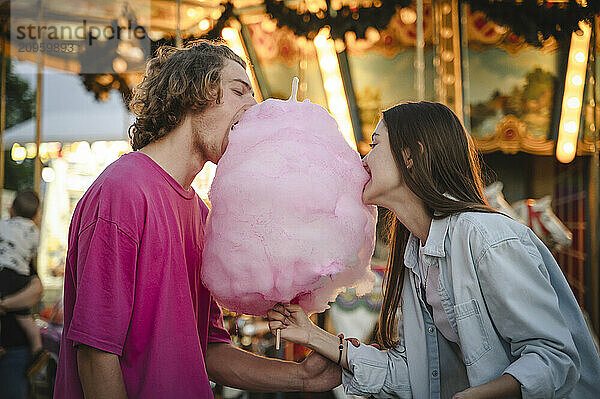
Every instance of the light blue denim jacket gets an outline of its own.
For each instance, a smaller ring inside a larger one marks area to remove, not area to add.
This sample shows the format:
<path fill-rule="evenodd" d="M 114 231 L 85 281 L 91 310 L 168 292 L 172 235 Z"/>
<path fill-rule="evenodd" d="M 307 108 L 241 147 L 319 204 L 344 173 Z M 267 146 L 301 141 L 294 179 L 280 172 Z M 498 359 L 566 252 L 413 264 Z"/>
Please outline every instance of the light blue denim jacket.
<path fill-rule="evenodd" d="M 550 252 L 529 228 L 503 215 L 474 212 L 465 212 L 432 222 L 424 251 L 423 262 L 430 267 L 440 267 L 438 289 L 443 307 L 452 327 L 458 335 L 470 386 L 481 385 L 506 373 L 515 377 L 521 384 L 522 398 L 600 398 L 600 359 L 577 302 L 565 278 Z M 346 393 L 379 398 L 440 398 L 440 366 L 436 328 L 417 291 L 421 278 L 417 267 L 419 239 L 410 235 L 404 259 L 407 270 L 403 285 L 401 313 L 399 320 L 400 346 L 383 352 L 367 345 L 348 345 L 348 362 L 350 371 L 344 371 L 342 380 Z"/>

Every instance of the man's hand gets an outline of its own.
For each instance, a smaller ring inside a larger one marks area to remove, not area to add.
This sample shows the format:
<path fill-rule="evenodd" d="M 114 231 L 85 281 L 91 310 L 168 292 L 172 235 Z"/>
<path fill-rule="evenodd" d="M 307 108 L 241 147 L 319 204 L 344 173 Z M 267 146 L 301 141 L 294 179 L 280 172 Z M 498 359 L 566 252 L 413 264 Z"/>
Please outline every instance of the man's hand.
<path fill-rule="evenodd" d="M 477 386 L 469 388 L 461 392 L 455 394 L 452 399 L 517 399 L 521 398 L 520 382 L 509 374 L 503 374 L 503 375 L 487 383 Z"/>
<path fill-rule="evenodd" d="M 302 387 L 302 391 L 309 392 L 319 392 L 331 390 L 341 384 L 341 368 L 334 363 L 314 351 L 307 356 L 305 360 L 300 363 L 301 369 L 301 375 L 303 383 Z"/>

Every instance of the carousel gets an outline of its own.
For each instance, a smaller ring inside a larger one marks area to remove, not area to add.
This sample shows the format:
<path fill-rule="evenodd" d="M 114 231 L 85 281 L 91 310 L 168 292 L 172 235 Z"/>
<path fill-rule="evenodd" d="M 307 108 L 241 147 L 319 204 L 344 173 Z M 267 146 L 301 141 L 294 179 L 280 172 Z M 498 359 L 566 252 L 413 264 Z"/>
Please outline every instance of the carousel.
<path fill-rule="evenodd" d="M 162 45 L 185 46 L 199 39 L 224 40 L 237 54 L 249 61 L 247 70 L 258 102 L 268 98 L 289 99 L 291 76 L 299 77 L 297 97 L 327 107 L 347 142 L 362 155 L 366 154 L 381 111 L 399 102 L 425 100 L 443 102 L 460 116 L 487 166 L 486 196 L 493 205 L 528 225 L 551 247 L 591 325 L 600 331 L 599 210 L 600 181 L 597 84 L 600 65 L 595 59 L 600 47 L 600 3 L 586 0 L 230 0 L 139 0 L 104 2 L 84 0 L 47 1 L 25 0 L 17 2 L 0 1 L 2 24 L 2 127 L 0 137 L 0 184 L 4 183 L 4 163 L 31 158 L 35 160 L 34 186 L 44 197 L 40 274 L 45 284 L 60 291 L 68 222 L 74 205 L 102 168 L 128 150 L 127 128 L 130 118 L 126 111 L 110 118 L 95 135 L 75 115 L 66 117 L 44 113 L 42 105 L 44 72 L 49 69 L 69 72 L 101 104 L 117 93 L 126 105 L 134 85 L 141 80 L 146 60 Z M 319 322 L 332 331 L 343 330 L 368 342 L 376 324 L 382 294 L 377 290 L 361 298 L 350 292 L 340 295 Z M 7 57 L 36 65 L 36 117 L 5 130 L 5 74 Z M 235 343 L 258 353 L 274 353 L 270 333 L 261 319 L 227 313 L 226 320 Z M 385 228 L 378 225 L 378 239 L 372 263 L 379 277 L 384 272 L 387 253 Z M 214 174 L 215 166 L 209 163 L 193 184 L 205 200 Z M 294 359 L 304 354 L 301 348 L 284 347 L 279 355 Z"/>

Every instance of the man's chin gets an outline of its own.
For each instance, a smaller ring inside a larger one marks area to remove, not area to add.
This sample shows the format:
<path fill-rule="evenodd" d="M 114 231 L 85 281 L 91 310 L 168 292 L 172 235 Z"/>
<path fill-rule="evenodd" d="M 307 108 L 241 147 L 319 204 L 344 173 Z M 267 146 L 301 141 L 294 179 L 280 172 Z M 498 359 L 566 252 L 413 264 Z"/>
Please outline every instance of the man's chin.
<path fill-rule="evenodd" d="M 228 139 L 229 134 L 227 133 L 224 137 L 221 143 L 220 153 L 218 157 L 219 160 L 222 157 L 226 150 L 229 143 L 229 137 Z"/>

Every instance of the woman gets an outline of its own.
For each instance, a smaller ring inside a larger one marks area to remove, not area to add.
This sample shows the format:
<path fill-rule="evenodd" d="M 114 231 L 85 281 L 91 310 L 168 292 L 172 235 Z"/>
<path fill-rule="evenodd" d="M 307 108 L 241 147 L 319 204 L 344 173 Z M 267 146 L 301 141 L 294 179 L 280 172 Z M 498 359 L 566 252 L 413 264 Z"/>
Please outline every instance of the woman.
<path fill-rule="evenodd" d="M 552 398 L 556 397 L 583 398 L 597 397 L 600 390 L 600 361 L 578 305 L 563 275 L 551 254 L 530 229 L 491 209 L 484 199 L 478 159 L 471 140 L 458 119 L 446 106 L 435 103 L 422 102 L 402 104 L 385 111 L 372 137 L 372 149 L 363 162 L 371 177 L 363 190 L 364 203 L 382 206 L 393 212 L 394 218 L 378 338 L 382 349 L 344 340 L 315 327 L 297 305 L 278 305 L 269 312 L 270 329 L 281 329 L 282 338 L 307 346 L 343 366 L 343 383 L 347 393 L 380 398 L 498 398 L 513 397 Z"/>

